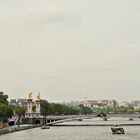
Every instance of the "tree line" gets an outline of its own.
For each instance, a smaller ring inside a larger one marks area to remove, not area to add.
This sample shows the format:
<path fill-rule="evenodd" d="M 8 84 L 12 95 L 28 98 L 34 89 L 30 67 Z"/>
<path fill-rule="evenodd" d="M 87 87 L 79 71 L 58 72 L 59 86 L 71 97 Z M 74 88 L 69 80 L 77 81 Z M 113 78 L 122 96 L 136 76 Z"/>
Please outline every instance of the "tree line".
<path fill-rule="evenodd" d="M 41 114 L 44 115 L 74 115 L 85 114 L 89 114 L 93 113 L 93 110 L 90 108 L 82 106 L 84 105 L 74 106 L 68 106 L 63 104 L 55 103 L 49 103 L 49 102 L 45 100 L 41 100 Z"/>

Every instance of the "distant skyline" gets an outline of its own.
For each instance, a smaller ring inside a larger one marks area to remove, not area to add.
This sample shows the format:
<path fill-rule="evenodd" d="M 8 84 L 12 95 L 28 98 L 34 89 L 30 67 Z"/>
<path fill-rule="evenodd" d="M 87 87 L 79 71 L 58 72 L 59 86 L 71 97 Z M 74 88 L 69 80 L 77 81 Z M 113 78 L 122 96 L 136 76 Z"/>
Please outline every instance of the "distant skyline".
<path fill-rule="evenodd" d="M 82 100 L 86 97 L 89 99 L 115 99 L 120 101 L 129 100 L 139 100 L 140 98 L 140 46 L 140 1 L 138 0 L 86 0 L 23 0 L 1 0 L 0 3 L 0 80 L 0 90 L 9 95 L 9 98 L 26 98 L 29 92 L 32 92 L 34 97 L 40 92 L 42 98 L 52 102 L 56 102 L 78 100 Z"/>

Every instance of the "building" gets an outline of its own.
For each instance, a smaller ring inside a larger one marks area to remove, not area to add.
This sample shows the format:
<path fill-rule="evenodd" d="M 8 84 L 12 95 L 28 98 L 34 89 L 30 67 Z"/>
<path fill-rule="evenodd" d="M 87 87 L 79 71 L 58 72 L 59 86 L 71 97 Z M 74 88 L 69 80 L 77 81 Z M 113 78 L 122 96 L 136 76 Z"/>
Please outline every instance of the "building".
<path fill-rule="evenodd" d="M 96 100 L 86 100 L 84 101 L 84 105 L 85 107 L 94 108 L 96 105 L 96 107 L 99 106 L 98 101 Z"/>
<path fill-rule="evenodd" d="M 9 103 L 10 105 L 17 106 L 17 99 L 11 99 Z"/>
<path fill-rule="evenodd" d="M 11 105 L 17 106 L 26 107 L 27 105 L 27 99 L 22 99 L 18 98 L 20 99 L 11 99 L 9 103 Z"/>
<path fill-rule="evenodd" d="M 119 105 L 117 106 L 122 107 L 127 107 L 131 104 L 126 101 L 124 101 L 117 104 Z"/>

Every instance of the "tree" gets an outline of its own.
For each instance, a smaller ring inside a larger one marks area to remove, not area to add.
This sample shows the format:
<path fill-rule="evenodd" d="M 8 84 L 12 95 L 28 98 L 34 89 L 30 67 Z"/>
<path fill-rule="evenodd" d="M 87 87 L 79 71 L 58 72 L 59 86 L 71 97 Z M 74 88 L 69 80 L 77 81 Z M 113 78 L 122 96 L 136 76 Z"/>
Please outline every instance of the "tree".
<path fill-rule="evenodd" d="M 91 108 L 82 106 L 80 107 L 81 111 L 81 114 L 91 114 L 93 112 Z"/>
<path fill-rule="evenodd" d="M 25 108 L 23 107 L 10 105 L 9 108 L 10 112 L 11 111 L 11 115 L 9 111 L 9 114 L 12 116 L 14 113 L 15 111 L 15 114 L 21 116 L 19 115 L 24 115 L 25 113 Z"/>
<path fill-rule="evenodd" d="M 6 99 L 8 99 L 8 95 L 4 95 L 4 92 L 1 91 L 0 94 L 0 103 L 7 104 L 8 104 L 8 100 Z"/>
<path fill-rule="evenodd" d="M 41 114 L 44 115 L 50 115 L 51 113 L 51 107 L 50 103 L 49 103 L 45 100 L 41 100 L 40 104 L 41 106 Z"/>
<path fill-rule="evenodd" d="M 45 100 L 41 100 L 41 114 L 44 115 L 70 115 L 79 114 L 80 110 L 80 108 L 73 107 L 71 106 L 67 106 L 63 104 L 53 103 L 49 103 Z"/>
<path fill-rule="evenodd" d="M 8 105 L 1 103 L 0 104 L 0 112 L 1 120 L 2 118 L 3 122 L 6 122 L 8 118 L 10 115 L 11 110 L 10 109 L 8 106 Z"/>
<path fill-rule="evenodd" d="M 8 100 L 8 95 L 5 95 L 1 90 L 0 95 L 0 117 L 1 121 L 6 122 L 8 118 L 8 117 L 10 114 L 10 110 L 8 106 L 8 102 L 7 98 Z"/>

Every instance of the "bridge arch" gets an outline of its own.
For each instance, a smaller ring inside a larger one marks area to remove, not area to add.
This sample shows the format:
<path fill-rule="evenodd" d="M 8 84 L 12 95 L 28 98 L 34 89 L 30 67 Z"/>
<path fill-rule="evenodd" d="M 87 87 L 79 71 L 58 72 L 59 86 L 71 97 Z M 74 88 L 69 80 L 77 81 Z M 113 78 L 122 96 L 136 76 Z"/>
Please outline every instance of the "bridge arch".
<path fill-rule="evenodd" d="M 35 119 L 34 124 L 39 125 L 37 124 L 41 124 L 41 121 L 39 119 Z"/>

